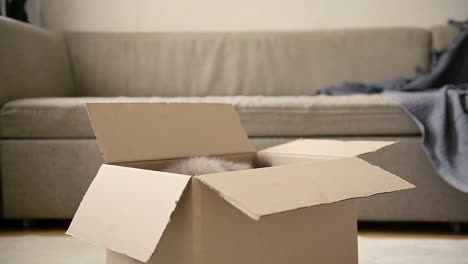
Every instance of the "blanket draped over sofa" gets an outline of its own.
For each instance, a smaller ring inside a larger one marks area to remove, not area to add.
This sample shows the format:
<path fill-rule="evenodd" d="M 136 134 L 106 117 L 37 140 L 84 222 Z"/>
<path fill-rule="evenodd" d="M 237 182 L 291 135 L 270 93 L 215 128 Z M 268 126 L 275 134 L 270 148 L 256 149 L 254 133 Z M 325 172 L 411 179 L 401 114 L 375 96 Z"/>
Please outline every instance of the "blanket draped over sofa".
<path fill-rule="evenodd" d="M 434 51 L 431 71 L 427 74 L 420 73 L 415 79 L 397 78 L 369 84 L 363 83 L 345 83 L 337 86 L 322 88 L 316 93 L 331 95 L 343 95 L 361 93 L 370 94 L 381 93 L 399 102 L 402 106 L 413 118 L 421 129 L 424 149 L 441 177 L 451 185 L 468 194 L 468 112 L 467 108 L 468 102 L 468 21 L 463 22 L 449 21 L 450 25 L 458 28 L 460 32 L 451 44 L 444 51 Z"/>

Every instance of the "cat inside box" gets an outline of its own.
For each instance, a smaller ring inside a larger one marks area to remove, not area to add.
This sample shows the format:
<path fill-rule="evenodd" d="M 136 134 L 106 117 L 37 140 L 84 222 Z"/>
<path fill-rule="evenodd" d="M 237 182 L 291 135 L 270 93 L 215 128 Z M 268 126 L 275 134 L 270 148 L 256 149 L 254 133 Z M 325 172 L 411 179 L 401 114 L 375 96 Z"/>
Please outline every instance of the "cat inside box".
<path fill-rule="evenodd" d="M 265 162 L 261 161 L 253 154 L 239 154 L 237 155 L 211 156 L 197 156 L 188 158 L 167 160 L 149 161 L 136 162 L 121 164 L 120 165 L 137 168 L 147 169 L 193 176 L 232 171 L 245 170 L 269 166 Z"/>

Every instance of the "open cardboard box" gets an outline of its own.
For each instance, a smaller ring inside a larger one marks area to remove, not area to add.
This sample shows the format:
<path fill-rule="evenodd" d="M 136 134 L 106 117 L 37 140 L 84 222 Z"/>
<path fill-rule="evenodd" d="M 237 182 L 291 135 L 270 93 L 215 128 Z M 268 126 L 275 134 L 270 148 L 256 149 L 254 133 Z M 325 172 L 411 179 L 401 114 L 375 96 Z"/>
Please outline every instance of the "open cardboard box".
<path fill-rule="evenodd" d="M 394 142 L 311 140 L 299 140 L 256 152 L 250 143 L 232 106 L 225 104 L 210 104 L 120 103 L 116 104 L 88 104 L 88 111 L 105 161 L 83 199 L 66 234 L 107 247 L 107 264 L 155 263 L 160 264 L 221 264 L 358 263 L 357 240 L 356 198 L 366 197 L 377 194 L 412 188 L 412 184 L 359 158 L 360 155 L 379 155 L 379 151 Z M 157 171 L 175 160 L 200 155 L 221 157 L 229 160 L 244 161 L 260 160 L 269 163 L 271 167 L 203 175 L 193 177 Z"/>

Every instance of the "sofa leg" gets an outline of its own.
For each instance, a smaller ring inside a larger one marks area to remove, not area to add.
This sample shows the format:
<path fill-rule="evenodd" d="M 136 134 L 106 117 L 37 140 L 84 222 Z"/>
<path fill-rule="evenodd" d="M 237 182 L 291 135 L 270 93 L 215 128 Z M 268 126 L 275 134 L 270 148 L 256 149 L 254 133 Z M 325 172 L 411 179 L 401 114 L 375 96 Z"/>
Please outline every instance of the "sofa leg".
<path fill-rule="evenodd" d="M 461 233 L 463 228 L 463 224 L 458 222 L 454 222 L 456 223 L 450 223 L 450 228 L 451 232 L 455 234 L 459 234 Z"/>
<path fill-rule="evenodd" d="M 25 229 L 30 229 L 32 227 L 33 221 L 29 219 L 23 219 L 22 222 L 22 228 Z"/>

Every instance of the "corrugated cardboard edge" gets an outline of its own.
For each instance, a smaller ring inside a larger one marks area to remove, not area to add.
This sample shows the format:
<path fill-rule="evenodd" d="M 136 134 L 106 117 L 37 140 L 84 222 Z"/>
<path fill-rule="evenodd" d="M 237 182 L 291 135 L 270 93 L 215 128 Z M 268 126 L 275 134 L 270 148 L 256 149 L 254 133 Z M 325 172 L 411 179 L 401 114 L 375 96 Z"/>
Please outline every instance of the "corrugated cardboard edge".
<path fill-rule="evenodd" d="M 335 155 L 327 155 L 323 154 L 313 153 L 313 151 L 309 153 L 291 153 L 278 151 L 277 149 L 280 149 L 291 144 L 295 144 L 299 143 L 303 141 L 321 141 L 326 142 L 328 141 L 339 142 L 344 144 L 348 142 L 357 142 L 355 143 L 361 142 L 372 141 L 370 140 L 349 140 L 327 139 L 309 139 L 299 138 L 286 143 L 274 146 L 258 151 L 258 155 L 275 155 L 288 156 L 305 157 L 330 158 L 345 158 L 351 156 Z M 382 146 L 375 148 L 371 150 L 354 155 L 356 157 L 368 153 L 377 152 L 391 146 L 399 143 L 398 139 L 397 141 L 392 140 L 386 141 L 376 140 L 371 140 L 373 141 L 382 143 Z"/>
<path fill-rule="evenodd" d="M 195 176 L 194 179 L 199 181 L 203 184 L 222 198 L 230 204 L 232 205 L 246 215 L 256 221 L 260 221 L 261 215 L 257 214 L 254 212 L 248 209 L 236 200 L 224 194 L 220 191 L 215 188 L 206 181 L 201 178 L 200 176 Z"/>
<path fill-rule="evenodd" d="M 310 207 L 331 204 L 343 201 L 350 200 L 366 198 L 382 194 L 389 193 L 411 189 L 417 187 L 405 180 L 398 177 L 401 181 L 407 185 L 404 187 L 399 187 L 398 189 L 387 191 L 383 191 L 373 194 L 368 195 L 364 195 L 343 199 L 338 200 L 330 202 L 326 202 L 305 206 L 300 206 L 289 209 L 283 211 L 266 214 L 260 214 L 256 213 L 248 208 L 248 206 L 244 205 L 233 197 L 225 194 L 213 186 L 207 181 L 203 179 L 203 175 L 194 177 L 201 182 L 211 190 L 213 191 L 233 206 L 252 219 L 256 221 L 260 221 L 262 217 L 267 216 L 285 213 Z M 366 163 L 370 166 L 377 169 L 385 172 L 391 174 L 391 173 L 379 167 L 369 163 L 366 161 L 356 157 L 352 158 L 341 158 L 344 159 L 357 159 L 362 161 Z M 222 174 L 230 174 L 228 172 Z M 393 176 L 397 177 L 396 175 Z"/>
<path fill-rule="evenodd" d="M 96 138 L 96 140 L 98 144 L 101 155 L 101 156 L 106 163 L 108 162 L 105 156 L 102 148 L 100 143 L 99 142 L 99 137 L 97 132 L 94 126 L 94 122 L 93 122 L 92 118 L 88 109 L 88 106 L 92 103 L 86 103 L 86 112 L 90 123 L 93 130 L 93 132 Z"/>
<path fill-rule="evenodd" d="M 219 155 L 255 152 L 255 149 L 249 140 L 235 109 L 231 104 L 215 103 L 170 103 L 160 102 L 156 103 L 148 102 L 143 103 L 133 102 L 117 102 L 115 103 L 87 103 L 87 109 L 90 120 L 103 157 L 107 163 L 117 164 L 128 162 L 146 161 L 163 159 L 184 158 L 195 155 Z M 167 148 L 170 141 L 183 141 L 182 145 L 187 144 L 188 149 L 179 147 Z M 142 121 L 146 118 L 151 118 L 152 122 Z M 218 144 L 207 144 L 214 140 Z M 127 141 L 134 141 L 130 145 Z"/>
<path fill-rule="evenodd" d="M 77 214 L 78 214 L 81 207 L 88 195 L 88 190 L 85 194 L 84 197 L 80 203 L 80 205 L 70 225 L 65 234 L 79 239 L 98 246 L 105 247 L 105 248 L 132 258 L 146 263 L 151 258 L 159 244 L 171 220 L 174 213 L 177 208 L 181 198 L 187 190 L 187 187 L 190 183 L 191 177 L 184 175 L 179 176 L 187 176 L 187 182 L 184 187 L 176 201 L 174 206 L 169 213 L 169 217 L 162 223 L 161 221 L 161 226 L 164 226 L 163 230 L 155 244 L 152 247 L 151 254 L 144 257 L 140 257 L 135 255 L 129 254 L 113 246 L 106 244 L 97 243 L 86 238 L 81 237 L 81 235 L 78 235 L 72 230 L 74 226 L 74 222 Z M 102 167 L 119 167 L 121 166 L 103 164 Z M 142 169 L 128 168 L 126 169 L 131 169 L 138 170 L 142 171 Z M 91 182 L 90 188 L 93 184 Z M 169 172 L 164 174 L 170 174 Z M 178 173 L 173 175 L 179 175 Z M 154 173 L 158 173 L 157 171 Z"/>

